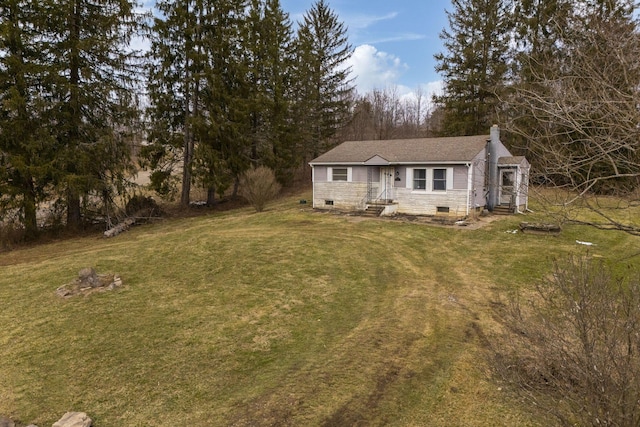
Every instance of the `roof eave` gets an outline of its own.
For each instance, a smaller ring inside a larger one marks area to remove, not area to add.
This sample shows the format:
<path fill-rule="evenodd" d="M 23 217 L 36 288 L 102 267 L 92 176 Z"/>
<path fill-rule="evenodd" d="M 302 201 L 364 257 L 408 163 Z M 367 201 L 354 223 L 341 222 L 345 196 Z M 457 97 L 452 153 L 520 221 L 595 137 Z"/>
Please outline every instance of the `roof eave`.
<path fill-rule="evenodd" d="M 405 161 L 389 162 L 388 166 L 392 166 L 421 165 L 465 165 L 473 161 L 473 158 L 468 160 L 458 160 L 436 161 Z M 338 162 L 324 161 L 319 162 L 309 162 L 309 166 L 335 166 L 333 165 L 342 166 L 386 166 L 384 165 L 367 165 L 366 162 L 361 161 L 357 162 L 346 162 L 342 161 Z"/>

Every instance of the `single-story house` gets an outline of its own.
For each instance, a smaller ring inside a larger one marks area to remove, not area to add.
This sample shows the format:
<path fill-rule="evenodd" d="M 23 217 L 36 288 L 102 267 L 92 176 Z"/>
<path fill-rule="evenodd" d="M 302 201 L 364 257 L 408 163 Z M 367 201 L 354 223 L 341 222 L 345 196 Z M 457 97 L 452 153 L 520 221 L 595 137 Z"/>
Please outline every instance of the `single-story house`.
<path fill-rule="evenodd" d="M 529 163 L 524 157 L 512 155 L 500 140 L 500 129 L 495 124 L 488 135 L 436 138 L 362 141 L 347 141 L 311 161 L 313 186 L 313 207 L 318 209 L 367 210 L 373 207 L 382 215 L 391 215 L 397 213 L 420 215 L 450 214 L 462 217 L 479 210 L 507 209 L 511 212 L 523 211 L 527 208 L 528 198 Z"/>

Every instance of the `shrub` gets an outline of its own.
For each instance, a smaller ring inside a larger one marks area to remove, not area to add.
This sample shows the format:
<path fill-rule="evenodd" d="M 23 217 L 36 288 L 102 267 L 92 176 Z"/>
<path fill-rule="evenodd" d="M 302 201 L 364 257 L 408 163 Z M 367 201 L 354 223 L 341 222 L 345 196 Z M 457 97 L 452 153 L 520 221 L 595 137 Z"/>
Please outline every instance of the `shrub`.
<path fill-rule="evenodd" d="M 125 207 L 125 212 L 127 216 L 144 217 L 148 218 L 161 216 L 162 212 L 160 208 L 153 198 L 140 195 L 134 195 L 127 203 Z"/>
<path fill-rule="evenodd" d="M 255 168 L 253 167 L 245 172 L 240 179 L 240 194 L 255 208 L 257 212 L 262 212 L 267 202 L 275 198 L 280 192 L 281 186 L 277 181 L 274 172 L 270 169 L 263 166 Z"/>
<path fill-rule="evenodd" d="M 24 229 L 19 223 L 11 221 L 2 221 L 0 224 L 0 251 L 12 249 L 15 245 L 23 241 L 25 237 L 24 234 Z"/>
<path fill-rule="evenodd" d="M 562 263 L 556 263 L 552 275 L 540 283 L 530 298 L 513 299 L 502 317 L 507 331 L 495 348 L 494 364 L 499 374 L 536 408 L 555 417 L 562 425 L 623 426 L 640 425 L 640 406 L 637 401 L 640 394 L 640 283 L 638 278 L 614 278 L 610 269 L 603 262 L 588 258 L 572 258 Z"/>

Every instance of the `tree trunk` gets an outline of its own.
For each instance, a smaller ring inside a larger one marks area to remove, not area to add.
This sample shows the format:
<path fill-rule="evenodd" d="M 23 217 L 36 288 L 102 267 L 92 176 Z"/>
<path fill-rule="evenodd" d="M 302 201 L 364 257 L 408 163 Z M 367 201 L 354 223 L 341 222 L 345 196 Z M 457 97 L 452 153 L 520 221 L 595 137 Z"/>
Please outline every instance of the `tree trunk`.
<path fill-rule="evenodd" d="M 35 190 L 31 176 L 27 176 L 24 182 L 23 205 L 25 236 L 25 240 L 35 240 L 38 236 L 37 213 L 37 208 Z"/>
<path fill-rule="evenodd" d="M 190 191 L 192 175 L 191 171 L 193 144 L 193 139 L 188 128 L 188 124 L 186 124 L 184 139 L 183 173 L 182 176 L 181 205 L 188 207 L 190 203 Z M 185 119 L 186 122 L 189 119 Z"/>
<path fill-rule="evenodd" d="M 234 181 L 234 185 L 233 189 L 232 198 L 234 198 L 235 199 L 238 195 L 240 181 L 239 177 L 236 177 Z"/>
<path fill-rule="evenodd" d="M 192 175 L 192 165 L 194 146 L 194 137 L 191 128 L 191 85 L 192 77 L 190 67 L 189 55 L 191 54 L 192 44 L 188 37 L 185 41 L 185 50 L 186 54 L 185 59 L 185 112 L 184 125 L 183 170 L 182 178 L 181 205 L 188 208 L 190 201 L 190 191 Z M 185 14 L 189 15 L 189 1 L 186 4 L 187 9 Z"/>
<path fill-rule="evenodd" d="M 207 206 L 212 206 L 216 203 L 215 198 L 215 188 L 214 186 L 210 186 L 207 190 Z"/>
<path fill-rule="evenodd" d="M 80 135 L 81 117 L 79 85 L 80 83 L 80 59 L 79 46 L 80 42 L 81 10 L 80 0 L 76 0 L 73 4 L 73 13 L 70 28 L 70 55 L 69 78 L 70 93 L 68 102 L 71 115 L 71 120 L 69 132 L 69 145 L 74 149 L 78 149 L 80 145 Z M 74 230 L 80 229 L 81 224 L 80 193 L 75 189 L 67 187 L 67 228 Z M 72 164 L 67 166 L 69 171 L 69 167 L 73 168 L 77 167 Z"/>
<path fill-rule="evenodd" d="M 182 185 L 181 198 L 181 205 L 187 207 L 190 205 L 190 191 L 192 176 L 192 165 L 194 145 L 193 134 L 190 127 L 191 125 L 191 96 L 189 79 L 187 78 L 185 98 L 186 107 L 184 125 L 184 145 Z"/>
<path fill-rule="evenodd" d="M 79 230 L 81 227 L 81 218 L 80 197 L 79 193 L 75 190 L 69 188 L 67 191 L 67 228 L 74 230 Z"/>

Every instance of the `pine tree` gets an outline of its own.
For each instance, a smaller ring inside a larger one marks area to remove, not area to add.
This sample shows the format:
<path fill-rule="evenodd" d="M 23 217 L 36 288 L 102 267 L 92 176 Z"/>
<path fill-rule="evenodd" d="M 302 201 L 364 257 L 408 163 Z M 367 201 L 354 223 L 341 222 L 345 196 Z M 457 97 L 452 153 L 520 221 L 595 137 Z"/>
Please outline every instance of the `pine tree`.
<path fill-rule="evenodd" d="M 514 91 L 527 90 L 541 94 L 547 92 L 545 85 L 540 83 L 546 74 L 557 68 L 557 64 L 551 67 L 551 63 L 561 64 L 567 54 L 556 41 L 563 37 L 562 33 L 567 27 L 569 17 L 573 8 L 574 2 L 570 0 L 526 0 L 516 3 L 513 16 L 514 32 L 514 41 L 511 54 L 513 73 L 513 78 L 508 92 L 504 94 L 501 99 L 505 104 L 499 121 L 507 123 L 507 131 L 514 127 L 523 128 L 533 128 L 539 124 L 528 111 L 517 111 L 511 108 L 510 97 Z M 509 142 L 513 151 L 532 159 L 537 157 L 530 144 L 530 140 L 522 137 L 516 133 L 510 133 Z"/>
<path fill-rule="evenodd" d="M 203 115 L 196 125 L 195 132 L 199 142 L 195 152 L 196 178 L 208 191 L 207 204 L 213 204 L 215 193 L 224 194 L 232 184 L 237 184 L 239 177 L 249 166 L 249 109 L 251 89 L 247 81 L 247 68 L 246 48 L 242 38 L 246 22 L 247 0 L 227 0 L 217 2 L 215 7 L 209 7 L 207 14 L 207 23 L 204 30 L 203 54 L 206 58 L 207 65 L 203 70 L 204 89 L 202 95 Z"/>
<path fill-rule="evenodd" d="M 0 5 L 0 205 L 2 214 L 9 214 L 16 209 L 27 239 L 34 239 L 39 234 L 36 214 L 38 202 L 44 195 L 51 174 L 52 139 L 45 121 L 46 103 L 39 97 L 44 89 L 41 84 L 44 74 L 41 44 L 38 34 L 42 21 L 37 9 L 37 3 L 32 1 L 9 0 Z"/>
<path fill-rule="evenodd" d="M 470 135 L 486 133 L 494 120 L 498 107 L 498 96 L 504 89 L 508 71 L 507 56 L 511 26 L 508 0 L 452 0 L 453 11 L 447 11 L 449 30 L 443 30 L 440 35 L 446 51 L 435 55 L 437 63 L 436 70 L 441 73 L 444 81 L 444 95 L 435 97 L 434 101 L 442 106 L 445 112 L 442 133 L 446 135 Z"/>
<path fill-rule="evenodd" d="M 81 226 L 81 198 L 93 192 L 106 196 L 116 187 L 121 186 L 126 171 L 131 168 L 129 141 L 129 124 L 138 118 L 135 100 L 137 71 L 135 64 L 136 55 L 128 46 L 139 25 L 135 2 L 124 0 L 103 0 L 97 4 L 89 0 L 47 0 L 41 2 L 41 13 L 48 17 L 43 37 L 46 41 L 43 54 L 47 59 L 47 81 L 52 86 L 51 98 L 53 105 L 51 121 L 57 139 L 55 165 L 58 173 L 55 177 L 59 190 L 66 194 L 67 224 L 71 229 Z"/>
<path fill-rule="evenodd" d="M 280 182 L 291 181 L 292 171 L 296 164 L 294 135 L 292 125 L 289 119 L 292 104 L 291 75 L 293 63 L 293 33 L 288 15 L 282 9 L 279 0 L 252 0 L 251 9 L 248 19 L 246 42 L 249 69 L 248 82 L 251 88 L 250 120 L 251 124 L 251 158 L 254 165 L 264 164 L 274 170 Z"/>
<path fill-rule="evenodd" d="M 161 0 L 155 5 L 161 15 L 154 18 L 150 36 L 151 42 L 147 72 L 149 97 L 151 105 L 148 111 L 151 124 L 149 135 L 149 145 L 143 150 L 142 155 L 147 158 L 153 171 L 151 176 L 152 184 L 158 192 L 167 195 L 170 191 L 170 183 L 174 170 L 181 165 L 182 171 L 181 205 L 189 206 L 195 144 L 193 126 L 194 119 L 200 111 L 201 74 L 206 65 L 206 58 L 202 55 L 203 29 L 205 18 L 204 3 L 192 0 Z"/>
<path fill-rule="evenodd" d="M 179 164 L 177 156 L 182 156 L 182 181 L 181 204 L 189 205 L 191 184 L 196 181 L 208 189 L 208 202 L 212 203 L 216 192 L 223 193 L 246 166 L 245 142 L 247 122 L 246 115 L 248 92 L 246 81 L 246 62 L 243 56 L 243 43 L 240 35 L 245 23 L 246 0 L 226 0 L 213 3 L 200 0 L 165 1 L 156 4 L 162 15 L 154 20 L 148 77 L 151 106 L 149 113 L 151 121 L 150 144 L 144 152 L 154 170 L 152 181 L 156 183 L 156 189 L 166 189 L 166 180 L 171 178 L 173 167 Z"/>
<path fill-rule="evenodd" d="M 306 12 L 297 32 L 295 73 L 296 93 L 296 107 L 295 120 L 299 125 L 298 132 L 302 145 L 301 150 L 304 163 L 335 145 L 335 133 L 348 122 L 353 87 L 350 75 L 351 69 L 345 65 L 354 50 L 348 42 L 345 26 L 324 0 L 319 0 Z"/>

